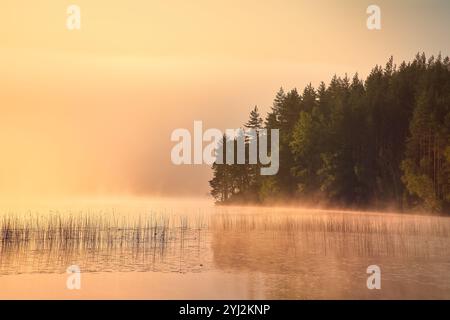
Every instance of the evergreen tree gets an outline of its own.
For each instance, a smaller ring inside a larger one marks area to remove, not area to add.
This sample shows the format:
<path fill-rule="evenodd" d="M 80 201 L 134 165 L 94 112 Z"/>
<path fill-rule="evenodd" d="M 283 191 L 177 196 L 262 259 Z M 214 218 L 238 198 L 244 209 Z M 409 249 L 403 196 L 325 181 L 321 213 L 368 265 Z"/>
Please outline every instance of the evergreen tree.
<path fill-rule="evenodd" d="M 259 176 L 260 164 L 230 165 L 213 164 L 212 194 L 218 202 L 231 202 L 250 201 L 263 202 L 287 199 L 314 202 L 320 199 L 332 204 L 381 209 L 387 205 L 406 210 L 417 207 L 425 210 L 450 213 L 450 58 L 440 56 L 427 58 L 422 52 L 410 63 L 403 62 L 397 67 L 391 57 L 384 67 L 375 66 L 365 81 L 361 80 L 356 73 L 352 78 L 334 76 L 328 86 L 321 82 L 317 90 L 309 83 L 300 95 L 296 89 L 286 92 L 280 87 L 264 123 L 266 129 L 280 129 L 280 166 L 277 176 Z M 244 127 L 259 131 L 264 124 L 256 105 Z M 258 134 L 256 138 L 245 137 L 246 153 L 258 140 Z"/>
<path fill-rule="evenodd" d="M 271 110 L 268 114 L 266 118 L 265 125 L 267 129 L 277 128 L 279 129 L 280 114 L 280 110 L 282 105 L 283 104 L 286 97 L 285 93 L 282 87 L 281 87 L 277 93 L 272 105 Z"/>
<path fill-rule="evenodd" d="M 402 178 L 410 195 L 414 196 L 411 200 L 413 204 L 427 210 L 438 211 L 449 211 L 450 199 L 450 164 L 448 155 L 450 148 L 450 72 L 439 56 L 436 61 L 430 59 L 427 68 L 427 72 L 420 85 L 422 89 L 418 97 L 410 125 L 410 133 L 406 146 L 406 156 L 401 165 L 404 174 Z M 423 57 L 420 61 L 423 63 Z"/>
<path fill-rule="evenodd" d="M 263 124 L 263 120 L 261 117 L 257 106 L 255 106 L 250 113 L 250 115 L 249 119 L 245 125 L 244 126 L 249 129 L 253 129 L 257 130 L 261 129 Z"/>

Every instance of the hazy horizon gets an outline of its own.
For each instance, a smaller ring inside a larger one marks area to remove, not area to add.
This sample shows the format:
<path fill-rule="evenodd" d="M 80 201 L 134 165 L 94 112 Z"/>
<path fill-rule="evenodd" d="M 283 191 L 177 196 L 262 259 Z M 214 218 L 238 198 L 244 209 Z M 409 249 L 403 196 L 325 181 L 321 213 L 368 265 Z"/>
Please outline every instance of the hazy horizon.
<path fill-rule="evenodd" d="M 320 81 L 328 82 L 334 74 L 340 75 L 358 73 L 364 78 L 375 64 L 384 65 L 392 54 L 396 63 L 412 60 L 418 51 L 431 55 L 449 55 L 450 44 L 444 32 L 450 20 L 450 3 L 446 1 L 376 1 L 382 9 L 382 30 L 370 32 L 366 27 L 366 8 L 372 1 L 335 1 L 333 5 L 325 2 L 289 1 L 248 2 L 212 1 L 161 3 L 150 1 L 129 1 L 125 3 L 80 0 L 82 30 L 69 32 L 65 27 L 67 1 L 46 1 L 36 3 L 21 1 L 6 1 L 0 14 L 0 100 L 0 126 L 2 130 L 0 137 L 0 193 L 6 198 L 36 196 L 129 194 L 133 195 L 184 196 L 206 197 L 211 171 L 208 166 L 174 166 L 170 160 L 170 133 L 177 128 L 192 128 L 194 120 L 203 120 L 205 128 L 236 128 L 242 125 L 253 106 L 257 104 L 264 115 L 269 109 L 276 92 L 280 87 L 301 89 L 310 82 L 316 87 Z"/>

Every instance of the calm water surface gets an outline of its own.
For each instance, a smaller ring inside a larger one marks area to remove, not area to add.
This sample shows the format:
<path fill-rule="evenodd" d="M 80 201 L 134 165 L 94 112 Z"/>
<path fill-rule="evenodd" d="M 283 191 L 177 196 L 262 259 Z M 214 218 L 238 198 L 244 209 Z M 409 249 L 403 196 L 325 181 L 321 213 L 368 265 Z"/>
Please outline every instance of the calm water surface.
<path fill-rule="evenodd" d="M 0 298 L 109 298 L 242 299 L 377 299 L 450 298 L 450 219 L 445 217 L 418 216 L 410 215 L 308 210 L 287 208 L 219 207 L 195 201 L 141 201 L 93 202 L 16 209 L 6 208 L 0 214 Z M 82 277 L 82 290 L 66 289 L 67 269 L 70 265 L 79 265 Z M 382 290 L 367 290 L 368 265 L 377 265 L 381 268 Z"/>

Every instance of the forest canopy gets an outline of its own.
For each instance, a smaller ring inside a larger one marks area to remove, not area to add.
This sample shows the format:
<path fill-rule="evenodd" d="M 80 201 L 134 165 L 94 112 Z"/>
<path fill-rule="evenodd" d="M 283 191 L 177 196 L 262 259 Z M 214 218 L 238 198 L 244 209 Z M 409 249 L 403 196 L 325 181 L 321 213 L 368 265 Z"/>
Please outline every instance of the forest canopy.
<path fill-rule="evenodd" d="M 301 92 L 295 88 L 289 91 L 279 90 L 265 119 L 260 114 L 258 108 L 254 107 L 244 127 L 255 129 L 279 129 L 280 135 L 279 157 L 280 165 L 278 173 L 273 176 L 261 176 L 258 169 L 261 164 L 212 164 L 213 177 L 210 183 L 212 196 L 221 204 L 238 203 L 267 203 L 296 201 L 307 204 L 321 203 L 326 205 L 378 209 L 393 208 L 404 211 L 415 210 L 450 213 L 450 58 L 441 56 L 426 58 L 425 54 L 417 54 L 412 62 L 402 62 L 398 67 L 391 56 L 384 67 L 376 65 L 364 81 L 356 74 L 351 78 L 334 76 L 328 85 L 323 82 L 315 89 L 310 83 Z M 256 142 L 247 139 L 247 144 Z"/>

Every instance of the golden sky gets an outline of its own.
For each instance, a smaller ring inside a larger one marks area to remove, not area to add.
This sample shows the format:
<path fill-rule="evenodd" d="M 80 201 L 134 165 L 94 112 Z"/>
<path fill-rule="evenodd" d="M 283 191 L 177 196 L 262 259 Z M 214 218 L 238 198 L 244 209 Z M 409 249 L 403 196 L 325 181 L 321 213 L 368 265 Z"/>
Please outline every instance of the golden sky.
<path fill-rule="evenodd" d="M 0 194 L 91 194 L 95 193 L 184 194 L 207 194 L 210 170 L 206 167 L 172 166 L 170 159 L 170 132 L 179 127 L 192 128 L 193 120 L 203 120 L 205 126 L 222 129 L 238 127 L 244 122 L 251 107 L 256 104 L 267 111 L 278 88 L 302 87 L 311 81 L 316 86 L 320 80 L 329 81 L 332 75 L 358 72 L 364 76 L 376 64 L 384 64 L 391 54 L 396 61 L 411 60 L 419 50 L 430 54 L 449 55 L 450 4 L 448 0 L 373 1 L 355 0 L 332 1 L 272 0 L 261 1 L 171 0 L 95 0 L 50 1 L 1 0 L 0 14 Z M 372 3 L 381 7 L 382 28 L 379 32 L 366 29 L 366 9 Z M 81 30 L 68 31 L 66 27 L 67 7 L 70 3 L 81 7 Z"/>

